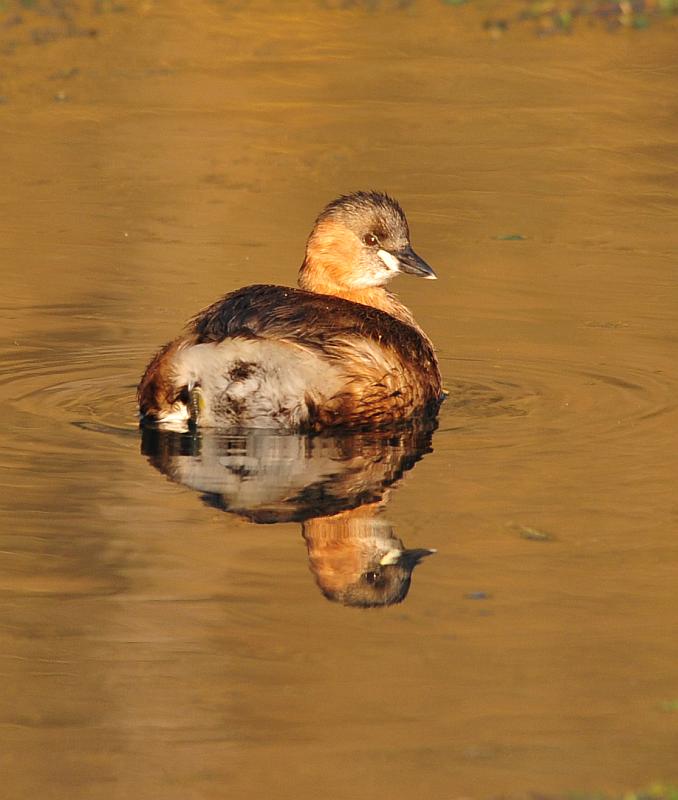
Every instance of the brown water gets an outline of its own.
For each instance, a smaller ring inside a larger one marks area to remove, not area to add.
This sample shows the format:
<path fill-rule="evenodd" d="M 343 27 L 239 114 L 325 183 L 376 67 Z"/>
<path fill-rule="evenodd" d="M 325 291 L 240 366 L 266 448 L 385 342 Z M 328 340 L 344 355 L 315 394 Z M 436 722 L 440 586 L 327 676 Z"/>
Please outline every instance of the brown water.
<path fill-rule="evenodd" d="M 678 310 L 678 76 L 676 26 L 669 23 L 636 33 L 580 27 L 573 36 L 544 40 L 523 29 L 494 42 L 481 31 L 479 11 L 431 2 L 338 10 L 333 3 L 177 3 L 100 4 L 73 24 L 23 11 L 23 21 L 0 29 L 1 401 L 3 418 L 0 590 L 0 769 L 7 799 L 363 798 L 564 797 L 570 791 L 616 793 L 678 779 L 678 399 L 676 318 Z M 134 386 L 149 356 L 188 316 L 220 294 L 248 282 L 293 283 L 311 221 L 324 203 L 343 191 L 387 188 L 408 211 L 415 246 L 441 276 L 437 284 L 401 279 L 397 288 L 437 345 L 450 395 L 435 431 L 379 439 L 272 437 L 141 440 L 135 424 Z M 371 540 L 439 550 L 417 567 L 406 601 L 388 608 L 354 609 L 322 596 L 352 584 Z M 339 547 L 345 577 L 331 580 Z"/>

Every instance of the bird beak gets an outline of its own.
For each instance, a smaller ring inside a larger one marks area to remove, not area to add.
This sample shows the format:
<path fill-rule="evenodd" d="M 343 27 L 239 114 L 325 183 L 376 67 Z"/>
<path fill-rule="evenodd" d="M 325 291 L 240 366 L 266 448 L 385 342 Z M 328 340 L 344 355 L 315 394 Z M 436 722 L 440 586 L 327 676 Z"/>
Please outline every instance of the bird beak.
<path fill-rule="evenodd" d="M 411 569 L 412 569 L 424 558 L 438 552 L 434 549 L 423 548 L 419 549 L 405 549 L 402 554 L 401 558 L 401 562 Z"/>
<path fill-rule="evenodd" d="M 398 261 L 400 272 L 428 279 L 436 279 L 437 277 L 432 268 L 419 256 L 415 253 L 409 245 L 403 249 L 398 251 L 394 254 Z"/>
<path fill-rule="evenodd" d="M 425 549 L 391 549 L 385 554 L 379 562 L 381 566 L 388 566 L 398 563 L 402 563 L 411 569 L 415 566 L 425 557 L 435 553 L 436 549 Z"/>

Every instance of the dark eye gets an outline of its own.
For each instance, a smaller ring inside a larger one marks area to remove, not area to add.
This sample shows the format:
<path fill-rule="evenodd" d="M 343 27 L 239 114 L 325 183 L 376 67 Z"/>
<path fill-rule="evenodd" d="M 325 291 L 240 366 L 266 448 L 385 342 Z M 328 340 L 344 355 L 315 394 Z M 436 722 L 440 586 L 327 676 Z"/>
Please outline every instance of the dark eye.
<path fill-rule="evenodd" d="M 365 574 L 365 579 L 366 579 L 368 583 L 372 584 L 376 583 L 379 577 L 379 573 L 375 571 L 370 571 Z"/>
<path fill-rule="evenodd" d="M 379 244 L 379 240 L 374 234 L 370 233 L 365 235 L 364 240 L 365 244 L 369 246 L 375 246 Z"/>

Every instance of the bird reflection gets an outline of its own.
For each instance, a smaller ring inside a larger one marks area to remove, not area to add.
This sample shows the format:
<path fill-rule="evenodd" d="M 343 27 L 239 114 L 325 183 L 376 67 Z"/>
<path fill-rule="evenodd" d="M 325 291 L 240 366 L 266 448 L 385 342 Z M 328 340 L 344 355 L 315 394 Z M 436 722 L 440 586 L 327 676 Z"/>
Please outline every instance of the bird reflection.
<path fill-rule="evenodd" d="M 435 422 L 412 424 L 395 432 L 365 432 L 308 436 L 256 430 L 237 432 L 208 431 L 185 433 L 148 428 L 142 430 L 142 452 L 153 466 L 174 481 L 201 493 L 201 499 L 208 505 L 261 524 L 300 521 L 308 553 L 310 568 L 324 597 L 348 606 L 373 607 L 400 603 L 408 594 L 413 568 L 434 549 L 407 549 L 382 512 L 389 499 L 390 488 L 430 450 Z"/>
<path fill-rule="evenodd" d="M 328 599 L 352 606 L 370 607 L 396 604 L 403 600 L 409 591 L 412 571 L 422 558 L 435 552 L 431 549 L 406 549 L 387 520 L 377 515 L 383 504 L 375 503 L 327 517 L 310 518 L 302 523 L 302 533 L 307 545 L 310 567 L 322 592 Z"/>

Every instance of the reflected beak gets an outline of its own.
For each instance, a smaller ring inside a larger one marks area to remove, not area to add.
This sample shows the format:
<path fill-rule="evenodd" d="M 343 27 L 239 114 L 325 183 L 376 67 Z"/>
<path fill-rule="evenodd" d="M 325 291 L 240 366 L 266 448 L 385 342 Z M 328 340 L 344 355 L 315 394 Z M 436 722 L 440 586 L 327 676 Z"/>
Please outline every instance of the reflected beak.
<path fill-rule="evenodd" d="M 428 279 L 436 279 L 437 277 L 432 268 L 419 256 L 413 251 L 409 244 L 407 247 L 393 254 L 398 260 L 400 272 Z"/>
<path fill-rule="evenodd" d="M 424 558 L 438 552 L 434 549 L 422 548 L 420 549 L 405 549 L 402 554 L 401 559 L 401 563 L 404 563 L 408 568 L 412 569 Z"/>
<path fill-rule="evenodd" d="M 379 562 L 381 566 L 389 566 L 399 563 L 403 564 L 411 570 L 425 557 L 435 553 L 436 549 L 425 549 L 391 549 L 385 554 Z"/>

